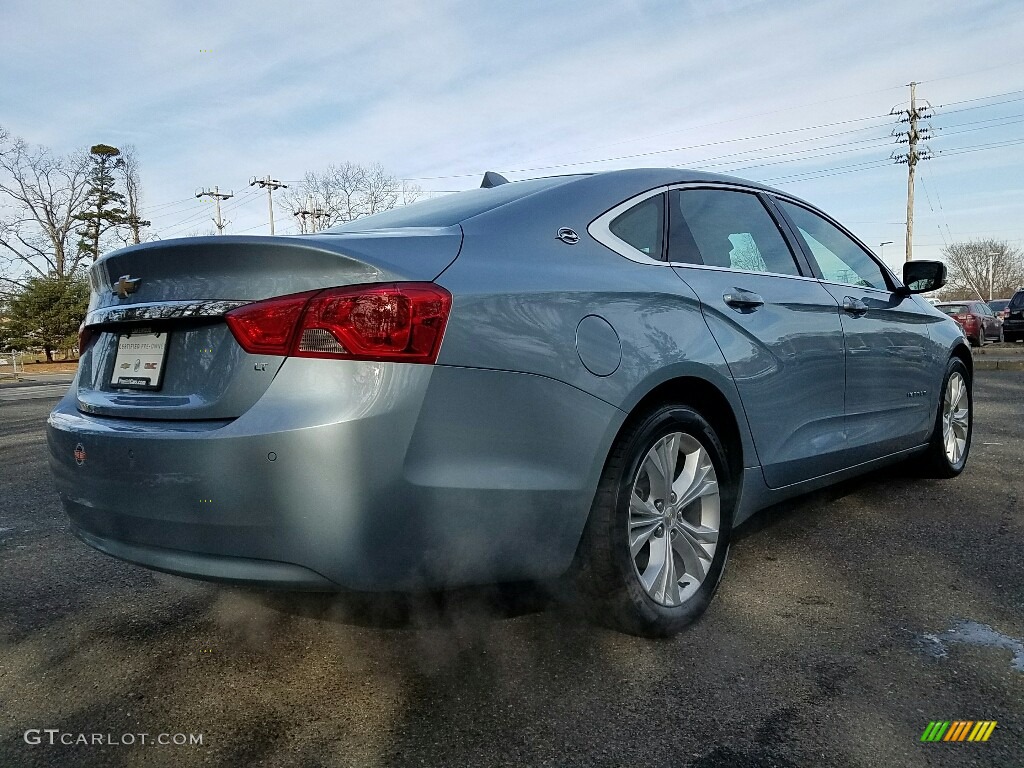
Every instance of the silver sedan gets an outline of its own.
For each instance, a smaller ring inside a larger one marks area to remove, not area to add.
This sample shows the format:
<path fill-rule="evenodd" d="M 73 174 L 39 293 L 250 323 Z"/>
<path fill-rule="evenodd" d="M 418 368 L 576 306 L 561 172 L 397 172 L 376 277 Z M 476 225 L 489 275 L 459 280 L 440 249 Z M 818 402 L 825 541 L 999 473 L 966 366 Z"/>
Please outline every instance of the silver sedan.
<path fill-rule="evenodd" d="M 489 173 L 481 188 L 378 214 L 314 235 L 283 237 L 210 237 L 146 243 L 110 253 L 94 263 L 78 378 L 48 420 L 48 442 L 58 491 L 76 534 L 103 552 L 158 570 L 199 578 L 298 589 L 410 590 L 571 574 L 582 595 L 629 632 L 662 636 L 678 630 L 706 609 L 721 578 L 733 529 L 760 508 L 888 463 L 907 460 L 931 476 L 952 477 L 964 470 L 970 446 L 972 357 L 959 326 L 916 294 L 942 286 L 946 273 L 939 262 L 910 262 L 900 280 L 839 222 L 786 193 L 741 180 L 689 171 L 646 169 L 511 182 Z"/>

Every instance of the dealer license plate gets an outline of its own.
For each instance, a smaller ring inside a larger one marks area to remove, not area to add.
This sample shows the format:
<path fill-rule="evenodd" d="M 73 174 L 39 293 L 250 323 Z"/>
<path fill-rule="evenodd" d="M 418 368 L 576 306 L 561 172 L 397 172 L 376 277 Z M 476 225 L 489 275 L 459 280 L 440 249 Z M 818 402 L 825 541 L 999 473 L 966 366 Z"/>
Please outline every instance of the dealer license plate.
<path fill-rule="evenodd" d="M 122 334 L 119 336 L 111 383 L 112 387 L 155 390 L 160 388 L 166 360 L 168 336 L 166 332 L 153 333 L 149 327 Z"/>

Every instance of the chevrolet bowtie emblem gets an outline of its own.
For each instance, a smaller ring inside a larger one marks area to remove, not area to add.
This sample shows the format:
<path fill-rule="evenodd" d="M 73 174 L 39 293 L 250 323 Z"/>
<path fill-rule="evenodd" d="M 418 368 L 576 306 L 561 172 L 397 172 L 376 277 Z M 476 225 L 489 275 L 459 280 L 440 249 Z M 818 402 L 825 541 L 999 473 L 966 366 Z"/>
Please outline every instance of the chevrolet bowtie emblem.
<path fill-rule="evenodd" d="M 125 298 L 136 291 L 141 279 L 133 279 L 128 275 L 122 275 L 114 286 L 112 292 L 117 294 L 120 298 Z"/>

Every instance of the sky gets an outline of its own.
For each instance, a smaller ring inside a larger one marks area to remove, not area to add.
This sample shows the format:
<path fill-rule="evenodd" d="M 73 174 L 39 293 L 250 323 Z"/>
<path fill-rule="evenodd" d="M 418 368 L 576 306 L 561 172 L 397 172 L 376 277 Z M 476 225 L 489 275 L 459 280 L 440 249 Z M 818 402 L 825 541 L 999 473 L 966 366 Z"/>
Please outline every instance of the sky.
<path fill-rule="evenodd" d="M 161 239 L 212 230 L 212 202 L 195 199 L 196 189 L 217 186 L 236 195 L 223 205 L 229 233 L 267 233 L 266 194 L 248 185 L 254 175 L 292 181 L 333 162 L 381 163 L 388 172 L 438 193 L 477 187 L 487 169 L 514 179 L 645 166 L 697 168 L 770 183 L 824 208 L 898 269 L 904 257 L 907 166 L 894 164 L 893 109 L 906 109 L 910 81 L 918 81 L 918 98 L 933 106 L 931 159 L 917 166 L 914 258 L 938 258 L 944 243 L 990 237 L 1024 248 L 1024 8 L 1019 1 L 848 2 L 631 0 L 476 2 L 449 0 L 358 2 L 56 2 L 52 0 L 2 0 L 3 44 L 0 48 L 0 126 L 29 141 L 63 153 L 95 144 L 134 145 L 141 163 L 144 213 Z M 297 232 L 290 215 L 277 205 L 277 233 Z"/>

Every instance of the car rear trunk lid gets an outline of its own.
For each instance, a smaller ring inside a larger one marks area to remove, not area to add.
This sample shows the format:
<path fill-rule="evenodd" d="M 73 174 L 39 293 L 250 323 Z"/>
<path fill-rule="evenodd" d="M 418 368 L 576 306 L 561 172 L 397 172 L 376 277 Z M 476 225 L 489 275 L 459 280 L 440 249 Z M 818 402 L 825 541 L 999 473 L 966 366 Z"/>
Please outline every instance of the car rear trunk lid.
<path fill-rule="evenodd" d="M 240 416 L 263 394 L 286 358 L 277 356 L 248 354 L 237 344 L 222 316 L 231 309 L 261 299 L 333 287 L 381 282 L 433 280 L 455 259 L 462 244 L 460 226 L 291 237 L 225 236 L 149 243 L 116 251 L 95 262 L 90 272 L 91 300 L 85 327 L 91 342 L 81 356 L 76 392 L 79 409 L 90 414 L 131 418 L 168 420 L 231 419 Z M 153 354 L 134 352 L 153 342 Z"/>

